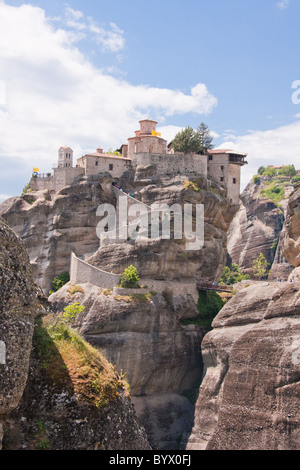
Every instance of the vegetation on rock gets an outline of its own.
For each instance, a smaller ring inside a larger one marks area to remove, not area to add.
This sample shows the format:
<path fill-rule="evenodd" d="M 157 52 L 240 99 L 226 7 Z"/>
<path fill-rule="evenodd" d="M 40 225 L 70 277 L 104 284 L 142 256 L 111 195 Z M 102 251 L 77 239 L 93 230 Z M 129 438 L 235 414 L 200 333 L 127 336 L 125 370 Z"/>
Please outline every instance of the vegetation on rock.
<path fill-rule="evenodd" d="M 71 314 L 67 308 L 60 319 L 53 315 L 50 315 L 39 321 L 35 330 L 34 343 L 40 357 L 43 362 L 44 368 L 50 380 L 54 383 L 59 383 L 65 385 L 66 389 L 72 388 L 79 402 L 87 403 L 98 408 L 107 406 L 110 402 L 114 401 L 119 395 L 120 390 L 128 389 L 128 385 L 116 372 L 113 366 L 103 357 L 99 351 L 94 348 L 70 327 L 68 323 L 74 320 L 81 309 L 75 304 Z"/>
<path fill-rule="evenodd" d="M 267 261 L 263 255 L 261 252 L 257 259 L 256 258 L 253 262 L 253 274 L 254 276 L 259 278 L 259 280 L 265 277 L 268 273 L 268 265 Z"/>
<path fill-rule="evenodd" d="M 220 284 L 232 285 L 243 280 L 245 280 L 250 279 L 250 275 L 246 274 L 246 275 L 242 273 L 238 265 L 234 263 L 232 263 L 231 267 L 226 266 L 223 271 L 222 275 L 220 279 Z"/>
<path fill-rule="evenodd" d="M 118 286 L 125 288 L 137 288 L 139 287 L 138 283 L 140 280 L 138 272 L 136 268 L 132 265 L 130 265 L 123 273 L 120 280 L 120 285 Z"/>
<path fill-rule="evenodd" d="M 180 322 L 184 325 L 194 324 L 208 329 L 212 328 L 211 327 L 211 323 L 215 317 L 223 307 L 226 301 L 221 298 L 217 292 L 209 291 L 200 291 L 197 306 L 199 313 L 197 317 L 189 319 L 185 319 Z"/>
<path fill-rule="evenodd" d="M 49 293 L 49 295 L 57 291 L 64 285 L 69 282 L 70 278 L 69 277 L 69 273 L 65 272 L 64 272 L 55 277 L 52 282 L 52 288 Z"/>
<path fill-rule="evenodd" d="M 175 152 L 192 153 L 199 153 L 209 149 L 214 148 L 212 143 L 213 139 L 211 132 L 206 124 L 202 122 L 195 131 L 190 125 L 178 133 L 176 135 L 172 142 L 172 145 Z"/>

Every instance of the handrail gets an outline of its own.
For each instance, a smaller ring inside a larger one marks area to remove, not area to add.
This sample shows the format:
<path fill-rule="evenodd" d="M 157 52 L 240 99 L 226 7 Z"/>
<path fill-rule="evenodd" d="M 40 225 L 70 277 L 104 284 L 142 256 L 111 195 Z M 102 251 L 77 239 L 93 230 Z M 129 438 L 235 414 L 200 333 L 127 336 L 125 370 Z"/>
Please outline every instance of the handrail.
<path fill-rule="evenodd" d="M 232 292 L 233 290 L 233 286 L 215 284 L 215 285 L 212 283 L 203 283 L 203 282 L 197 284 L 197 289 L 200 290 L 212 290 L 217 291 Z"/>

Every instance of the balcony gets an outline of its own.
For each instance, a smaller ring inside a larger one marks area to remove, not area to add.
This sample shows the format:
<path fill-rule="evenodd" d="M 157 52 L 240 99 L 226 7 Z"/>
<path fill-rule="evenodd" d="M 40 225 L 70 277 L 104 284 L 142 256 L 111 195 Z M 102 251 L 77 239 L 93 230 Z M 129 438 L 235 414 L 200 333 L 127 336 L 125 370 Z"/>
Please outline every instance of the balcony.
<path fill-rule="evenodd" d="M 233 163 L 241 165 L 248 164 L 248 162 L 244 159 L 246 159 L 246 155 L 233 154 L 229 154 L 229 163 Z"/>

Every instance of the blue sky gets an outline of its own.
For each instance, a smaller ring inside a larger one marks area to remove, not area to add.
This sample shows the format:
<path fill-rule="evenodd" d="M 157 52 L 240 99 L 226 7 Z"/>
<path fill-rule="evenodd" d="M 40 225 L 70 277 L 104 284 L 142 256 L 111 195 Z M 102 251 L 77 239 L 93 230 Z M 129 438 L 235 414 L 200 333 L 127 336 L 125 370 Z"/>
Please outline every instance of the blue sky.
<path fill-rule="evenodd" d="M 300 169 L 300 104 L 291 96 L 298 91 L 292 88 L 292 84 L 300 79 L 300 0 L 164 0 L 147 2 L 143 0 L 75 1 L 38 1 L 0 0 L 0 183 L 0 201 L 7 197 L 19 194 L 30 178 L 32 167 L 37 166 L 44 172 L 49 171 L 57 158 L 57 150 L 62 145 L 72 146 L 76 157 L 99 146 L 105 149 L 119 147 L 138 127 L 138 120 L 149 117 L 158 121 L 158 129 L 168 141 L 182 128 L 188 126 L 197 127 L 203 120 L 215 134 L 215 147 L 234 148 L 248 153 L 248 166 L 243 168 L 242 189 L 260 165 L 292 163 Z"/>

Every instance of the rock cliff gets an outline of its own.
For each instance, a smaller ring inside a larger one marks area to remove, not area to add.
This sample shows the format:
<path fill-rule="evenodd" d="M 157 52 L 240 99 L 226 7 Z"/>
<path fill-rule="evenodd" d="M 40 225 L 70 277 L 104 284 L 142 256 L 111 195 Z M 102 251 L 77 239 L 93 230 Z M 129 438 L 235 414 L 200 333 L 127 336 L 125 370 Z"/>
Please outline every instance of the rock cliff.
<path fill-rule="evenodd" d="M 280 283 L 258 282 L 253 285 L 243 288 L 230 300 L 213 321 L 213 330 L 206 335 L 202 343 L 202 352 L 206 373 L 201 385 L 195 413 L 194 425 L 190 436 L 186 436 L 187 449 L 210 450 L 299 450 L 300 428 L 299 399 L 300 387 L 300 298 L 299 293 L 300 283 Z"/>
<path fill-rule="evenodd" d="M 51 287 L 51 283 L 54 277 L 60 273 L 69 271 L 71 251 L 75 251 L 78 256 L 93 252 L 99 245 L 99 240 L 96 233 L 96 208 L 103 203 L 113 203 L 114 201 L 111 191 L 111 177 L 103 175 L 98 178 L 91 177 L 84 181 L 80 181 L 63 189 L 57 193 L 46 191 L 32 192 L 19 197 L 11 198 L 0 205 L 0 214 L 20 237 L 29 255 L 35 281 L 47 295 Z"/>
<path fill-rule="evenodd" d="M 271 200 L 260 195 L 262 184 L 255 184 L 252 180 L 247 186 L 241 195 L 240 209 L 235 216 L 228 232 L 228 252 L 234 263 L 238 264 L 243 272 L 252 275 L 253 261 L 262 253 L 266 259 L 270 266 L 270 279 L 275 279 L 279 276 L 286 281 L 293 268 L 283 254 L 282 249 L 282 241 L 281 232 L 285 218 L 289 198 L 292 188 L 288 186 L 285 189 L 285 195 L 282 201 L 280 201 L 280 206 Z"/>
<path fill-rule="evenodd" d="M 293 266 L 298 267 L 300 266 L 300 187 L 298 186 L 290 197 L 287 210 L 287 215 L 285 224 L 283 232 L 283 251 L 285 256 Z"/>
<path fill-rule="evenodd" d="M 65 330 L 65 336 L 56 343 L 48 334 L 42 322 L 51 315 L 50 305 L 33 280 L 28 256 L 24 247 L 14 232 L 0 219 L 0 349 L 0 432 L 2 448 L 7 450 L 38 449 L 66 450 L 87 449 L 150 449 L 145 432 L 138 422 L 124 383 L 116 372 L 98 352 L 90 349 L 78 336 L 67 342 L 69 330 Z"/>
<path fill-rule="evenodd" d="M 190 177 L 197 183 L 191 188 L 184 185 L 186 177 L 156 177 L 155 182 L 136 179 L 131 171 L 123 176 L 120 184 L 142 202 L 149 205 L 153 203 L 180 204 L 205 204 L 205 224 L 204 228 L 205 244 L 203 249 L 187 253 L 185 247 L 186 239 L 153 241 L 145 247 L 126 244 L 121 245 L 102 247 L 98 254 L 99 244 L 96 229 L 99 218 L 95 215 L 99 204 L 109 203 L 116 206 L 117 201 L 112 189 L 110 175 L 102 174 L 91 177 L 83 177 L 73 184 L 55 193 L 45 191 L 29 193 L 20 197 L 10 199 L 0 205 L 0 214 L 21 238 L 29 254 L 35 280 L 48 295 L 53 278 L 60 273 L 69 271 L 71 253 L 75 252 L 76 256 L 88 258 L 90 263 L 105 270 L 119 273 L 134 262 L 142 276 L 163 279 L 176 279 L 213 280 L 220 277 L 226 258 L 227 231 L 238 207 L 229 203 L 217 187 L 204 177 Z"/>
<path fill-rule="evenodd" d="M 100 289 L 90 284 L 83 284 L 74 288 L 69 282 L 49 298 L 56 312 L 62 311 L 66 305 L 78 302 L 85 307 L 85 313 L 81 314 L 74 326 L 89 343 L 100 349 L 107 359 L 114 364 L 120 373 L 125 373 L 130 387 L 133 402 L 138 416 L 146 430 L 153 448 L 158 449 L 176 449 L 177 443 L 193 413 L 193 406 L 187 396 L 197 389 L 202 372 L 201 342 L 206 330 L 196 325 L 182 325 L 182 319 L 196 317 L 199 313 L 191 296 L 186 294 L 179 295 L 168 291 L 162 293 L 136 294 L 130 295 L 130 288 L 126 294 L 116 294 L 111 290 Z"/>
<path fill-rule="evenodd" d="M 56 312 L 77 300 L 85 307 L 85 314 L 79 317 L 76 328 L 90 343 L 103 351 L 107 359 L 113 363 L 121 374 L 125 373 L 131 389 L 136 412 L 147 431 L 151 445 L 156 448 L 175 449 L 193 410 L 193 404 L 186 396 L 194 393 L 202 373 L 200 346 L 205 330 L 194 325 L 182 325 L 182 319 L 196 317 L 198 313 L 195 303 L 197 299 L 176 289 L 178 283 L 190 284 L 195 292 L 197 281 L 211 281 L 220 277 L 226 262 L 227 231 L 238 207 L 227 200 L 224 191 L 207 178 L 191 173 L 187 176 L 148 175 L 144 171 L 128 172 L 119 181 L 120 186 L 144 204 L 178 204 L 182 207 L 186 203 L 204 205 L 204 247 L 194 251 L 186 251 L 186 239 L 150 240 L 145 243 L 118 243 L 100 246 L 96 231 L 97 223 L 96 210 L 99 205 L 105 203 L 118 204 L 112 185 L 112 177 L 102 174 L 92 177 L 81 177 L 78 181 L 54 194 L 46 191 L 28 194 L 5 202 L 0 207 L 0 212 L 8 223 L 17 231 L 28 251 L 36 281 L 47 294 L 55 275 L 69 270 L 71 251 L 97 268 L 119 274 L 132 263 L 137 268 L 142 280 L 149 280 L 151 286 L 159 282 L 168 284 L 165 290 L 153 288 L 149 295 L 115 295 L 109 290 L 86 284 L 81 285 L 83 292 L 69 293 L 70 283 L 49 298 Z"/>
<path fill-rule="evenodd" d="M 282 233 L 284 254 L 291 264 L 296 267 L 289 277 L 295 282 L 274 282 L 244 281 L 236 285 L 237 293 L 222 309 L 212 323 L 213 330 L 206 335 L 202 343 L 202 352 L 205 370 L 205 376 L 200 388 L 192 431 L 185 435 L 186 449 L 235 450 L 298 450 L 300 439 L 300 420 L 299 405 L 300 383 L 300 301 L 299 252 L 300 230 L 299 221 L 300 193 L 299 186 L 291 195 L 288 202 L 287 215 Z"/>
<path fill-rule="evenodd" d="M 28 256 L 25 249 L 14 232 L 0 218 L 0 338 L 2 346 L 2 351 L 0 365 L 0 417 L 16 408 L 22 396 L 26 383 L 28 373 L 35 319 L 46 311 L 45 302 L 42 294 L 33 281 L 30 269 Z"/>

